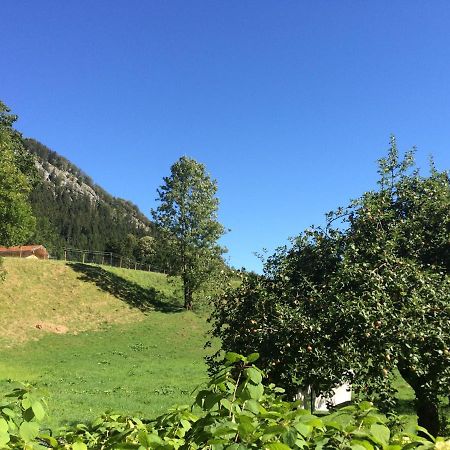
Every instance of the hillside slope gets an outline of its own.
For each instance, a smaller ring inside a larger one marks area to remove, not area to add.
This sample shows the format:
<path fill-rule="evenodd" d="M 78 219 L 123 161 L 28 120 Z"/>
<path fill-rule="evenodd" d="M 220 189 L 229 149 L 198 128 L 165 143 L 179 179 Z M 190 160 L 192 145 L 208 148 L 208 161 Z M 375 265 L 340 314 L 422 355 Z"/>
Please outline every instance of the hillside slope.
<path fill-rule="evenodd" d="M 35 390 L 47 400 L 51 418 L 48 425 L 55 427 L 62 424 L 89 420 L 107 410 L 138 416 L 154 417 L 173 405 L 190 403 L 194 388 L 207 379 L 206 369 L 203 359 L 205 355 L 204 343 L 207 326 L 204 318 L 180 308 L 178 300 L 178 286 L 170 283 L 164 275 L 138 271 L 76 264 L 72 265 L 51 261 L 35 261 L 4 258 L 4 265 L 8 272 L 5 282 L 0 284 L 0 393 L 11 388 L 8 379 L 32 383 Z"/>
<path fill-rule="evenodd" d="M 131 257 L 129 234 L 136 239 L 146 235 L 154 235 L 153 223 L 131 202 L 111 195 L 98 185 L 83 171 L 67 159 L 34 139 L 23 139 L 24 146 L 35 158 L 40 181 L 31 194 L 31 201 L 34 213 L 37 219 L 37 238 L 55 254 L 64 246 L 101 251 L 110 251 L 121 254 L 129 251 Z"/>
<path fill-rule="evenodd" d="M 0 305 L 2 313 L 0 317 L 0 343 L 7 346 L 39 338 L 48 332 L 77 334 L 81 331 L 99 329 L 108 324 L 129 323 L 143 320 L 150 311 L 159 310 L 176 310 L 179 304 L 177 297 L 177 284 L 169 281 L 163 274 L 76 264 L 67 265 L 62 262 L 4 258 L 3 263 L 7 273 L 5 281 L 0 286 Z"/>

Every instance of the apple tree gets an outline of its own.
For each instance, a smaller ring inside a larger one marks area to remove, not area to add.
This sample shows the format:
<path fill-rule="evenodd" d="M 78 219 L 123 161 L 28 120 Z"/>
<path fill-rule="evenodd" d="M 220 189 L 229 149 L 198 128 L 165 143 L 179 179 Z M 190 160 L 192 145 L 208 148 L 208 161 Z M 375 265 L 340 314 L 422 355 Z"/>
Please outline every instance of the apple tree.
<path fill-rule="evenodd" d="M 343 381 L 351 382 L 356 395 L 372 399 L 388 410 L 395 408 L 394 380 L 398 371 L 414 391 L 419 424 L 436 436 L 440 428 L 439 413 L 440 400 L 449 393 L 450 376 L 450 180 L 447 172 L 438 172 L 432 163 L 430 173 L 424 176 L 414 167 L 413 151 L 400 158 L 393 137 L 388 155 L 379 161 L 379 181 L 377 189 L 365 193 L 346 207 L 327 214 L 327 227 L 308 229 L 292 242 L 292 246 L 281 249 L 266 261 L 264 274 L 246 277 L 239 288 L 216 300 L 211 318 L 214 336 L 221 337 L 223 350 L 243 352 L 258 351 L 261 355 L 261 363 L 271 378 L 294 394 L 301 387 L 311 385 L 317 393 L 326 393 Z M 210 361 L 211 368 L 220 357 L 217 353 Z"/>

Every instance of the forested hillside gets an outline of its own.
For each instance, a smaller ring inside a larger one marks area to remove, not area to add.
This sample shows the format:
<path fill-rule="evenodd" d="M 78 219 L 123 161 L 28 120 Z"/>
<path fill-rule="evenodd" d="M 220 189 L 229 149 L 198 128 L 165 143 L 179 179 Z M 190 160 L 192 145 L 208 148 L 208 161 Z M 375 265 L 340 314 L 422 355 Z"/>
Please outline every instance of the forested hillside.
<path fill-rule="evenodd" d="M 39 179 L 31 194 L 31 201 L 34 214 L 37 220 L 37 229 L 33 241 L 46 245 L 53 254 L 61 253 L 63 246 L 102 251 L 109 251 L 127 256 L 138 256 L 138 239 L 147 236 L 154 236 L 154 230 L 151 222 L 134 204 L 129 201 L 114 197 L 93 182 L 91 178 L 67 159 L 33 139 L 24 139 L 25 148 L 36 157 Z"/>

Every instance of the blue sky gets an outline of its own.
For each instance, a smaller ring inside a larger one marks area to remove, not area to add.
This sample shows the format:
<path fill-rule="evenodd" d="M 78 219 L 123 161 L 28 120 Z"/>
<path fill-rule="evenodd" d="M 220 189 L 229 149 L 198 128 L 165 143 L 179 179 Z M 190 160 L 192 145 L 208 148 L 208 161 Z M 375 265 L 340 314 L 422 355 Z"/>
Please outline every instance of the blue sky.
<path fill-rule="evenodd" d="M 390 133 L 396 134 L 401 151 L 416 144 L 418 164 L 425 167 L 428 156 L 433 153 L 439 169 L 450 169 L 450 3 L 446 1 L 288 1 L 202 0 L 14 1 L 1 4 L 2 34 L 0 41 L 0 98 L 20 116 L 17 126 L 28 137 L 33 137 L 72 160 L 112 194 L 134 201 L 146 215 L 155 204 L 156 190 L 172 163 L 184 154 L 203 162 L 219 184 L 220 221 L 232 231 L 223 238 L 232 264 L 258 270 L 261 265 L 252 252 L 276 248 L 311 224 L 323 224 L 323 214 L 376 185 L 376 160 L 386 153 Z"/>

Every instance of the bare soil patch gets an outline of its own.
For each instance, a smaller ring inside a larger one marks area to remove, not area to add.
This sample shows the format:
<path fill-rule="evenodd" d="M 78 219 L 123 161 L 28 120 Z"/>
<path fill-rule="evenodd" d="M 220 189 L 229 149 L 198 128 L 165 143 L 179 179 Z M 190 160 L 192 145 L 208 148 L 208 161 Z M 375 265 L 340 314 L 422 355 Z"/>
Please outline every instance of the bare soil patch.
<path fill-rule="evenodd" d="M 64 334 L 68 332 L 69 330 L 67 326 L 63 325 L 56 325 L 52 323 L 44 322 L 39 322 L 35 324 L 35 328 L 42 331 L 47 332 L 59 334 Z"/>

